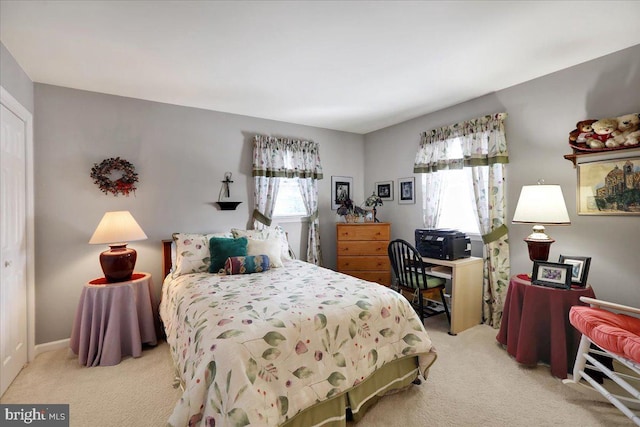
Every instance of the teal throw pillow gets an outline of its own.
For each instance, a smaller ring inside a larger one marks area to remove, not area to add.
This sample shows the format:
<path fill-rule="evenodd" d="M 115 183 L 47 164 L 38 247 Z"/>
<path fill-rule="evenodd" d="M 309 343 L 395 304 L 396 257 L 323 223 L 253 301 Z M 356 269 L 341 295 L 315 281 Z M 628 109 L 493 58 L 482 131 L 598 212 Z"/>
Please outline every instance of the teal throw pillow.
<path fill-rule="evenodd" d="M 228 257 L 247 256 L 247 247 L 248 241 L 246 237 L 236 238 L 230 238 L 212 237 L 210 240 L 210 262 L 209 273 L 217 273 L 223 268 Z"/>

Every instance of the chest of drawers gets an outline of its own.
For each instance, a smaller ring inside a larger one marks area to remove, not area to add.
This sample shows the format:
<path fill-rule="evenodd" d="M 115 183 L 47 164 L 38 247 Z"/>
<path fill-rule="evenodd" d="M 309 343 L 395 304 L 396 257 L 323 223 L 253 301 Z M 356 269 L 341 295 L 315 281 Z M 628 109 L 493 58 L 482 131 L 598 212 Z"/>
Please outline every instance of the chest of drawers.
<path fill-rule="evenodd" d="M 337 223 L 337 270 L 343 273 L 387 286 L 391 285 L 391 270 L 387 250 L 390 238 L 390 223 Z"/>

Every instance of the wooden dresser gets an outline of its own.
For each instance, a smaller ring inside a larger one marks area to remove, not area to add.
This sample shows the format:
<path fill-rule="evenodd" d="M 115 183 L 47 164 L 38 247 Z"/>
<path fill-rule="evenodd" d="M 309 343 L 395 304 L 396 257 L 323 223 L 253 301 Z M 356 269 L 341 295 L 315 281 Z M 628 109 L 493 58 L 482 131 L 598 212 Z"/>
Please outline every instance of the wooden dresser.
<path fill-rule="evenodd" d="M 337 223 L 337 270 L 343 273 L 387 286 L 391 285 L 391 269 L 387 251 L 390 238 L 390 223 Z"/>

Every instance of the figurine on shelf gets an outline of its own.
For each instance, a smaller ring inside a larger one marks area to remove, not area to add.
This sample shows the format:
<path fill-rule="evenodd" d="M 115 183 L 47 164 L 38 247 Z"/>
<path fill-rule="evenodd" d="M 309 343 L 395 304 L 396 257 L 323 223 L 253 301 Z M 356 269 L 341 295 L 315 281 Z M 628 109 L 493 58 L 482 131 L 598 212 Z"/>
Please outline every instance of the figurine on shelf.
<path fill-rule="evenodd" d="M 624 145 L 627 146 L 634 146 L 639 144 L 640 142 L 640 130 L 628 134 L 627 136 Z"/>
<path fill-rule="evenodd" d="M 575 129 L 571 132 L 569 138 L 570 142 L 573 142 L 581 144 L 585 144 L 588 137 L 592 136 L 593 133 L 592 124 L 598 120 L 584 120 L 578 122 Z"/>
<path fill-rule="evenodd" d="M 587 145 L 592 148 L 602 148 L 606 147 L 610 148 L 618 146 L 613 140 L 612 133 L 617 129 L 618 125 L 617 119 L 611 118 L 607 118 L 605 119 L 600 119 L 592 124 L 593 133 L 594 134 L 587 138 Z"/>
<path fill-rule="evenodd" d="M 617 117 L 617 129 L 612 133 L 613 141 L 619 145 L 625 145 L 625 146 L 638 144 L 638 131 L 640 128 L 640 113 L 633 113 Z"/>
<path fill-rule="evenodd" d="M 565 155 L 564 158 L 571 161 L 575 168 L 577 157 L 583 154 L 589 153 L 609 151 L 613 150 L 636 149 L 640 146 L 640 113 L 624 114 L 614 118 L 608 118 L 597 120 L 584 120 L 577 122 L 576 127 L 569 135 L 569 144 L 573 151 L 573 153 Z"/>
<path fill-rule="evenodd" d="M 218 200 L 216 203 L 221 210 L 235 210 L 241 202 L 230 201 L 230 184 L 235 181 L 231 180 L 232 174 L 231 172 L 226 172 L 224 176 L 222 183 L 221 189 L 219 193 Z"/>

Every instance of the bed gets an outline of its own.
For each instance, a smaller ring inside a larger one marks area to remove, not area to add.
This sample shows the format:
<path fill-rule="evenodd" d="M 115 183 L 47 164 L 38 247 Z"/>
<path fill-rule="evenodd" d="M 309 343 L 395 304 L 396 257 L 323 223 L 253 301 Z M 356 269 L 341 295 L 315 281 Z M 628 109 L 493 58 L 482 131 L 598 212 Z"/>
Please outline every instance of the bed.
<path fill-rule="evenodd" d="M 347 412 L 356 422 L 379 397 L 410 386 L 417 379 L 426 377 L 436 355 L 428 334 L 407 300 L 391 289 L 298 260 L 284 260 L 281 267 L 252 274 L 213 274 L 203 271 L 174 274 L 175 242 L 163 241 L 163 261 L 166 277 L 163 283 L 160 311 L 171 353 L 183 393 L 168 422 L 173 426 L 202 425 L 209 426 L 346 426 Z"/>

